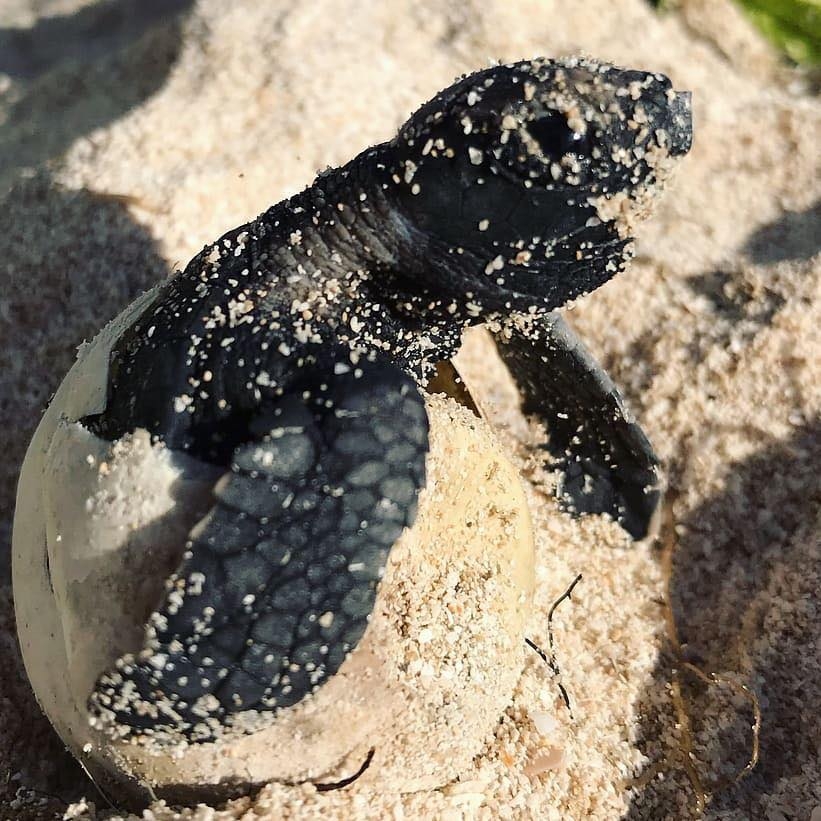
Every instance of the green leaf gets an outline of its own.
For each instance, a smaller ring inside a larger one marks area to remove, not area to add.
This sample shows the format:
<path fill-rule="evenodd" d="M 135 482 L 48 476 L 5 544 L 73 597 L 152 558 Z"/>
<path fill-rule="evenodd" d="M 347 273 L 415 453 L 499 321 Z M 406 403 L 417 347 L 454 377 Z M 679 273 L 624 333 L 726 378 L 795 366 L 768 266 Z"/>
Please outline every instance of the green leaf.
<path fill-rule="evenodd" d="M 821 65 L 821 0 L 736 0 L 764 35 L 796 63 L 807 65 Z M 677 0 L 649 0 L 650 4 L 661 12 L 673 10 Z"/>
<path fill-rule="evenodd" d="M 798 63 L 813 65 L 821 64 L 821 0 L 737 0 L 761 31 L 793 60 Z"/>

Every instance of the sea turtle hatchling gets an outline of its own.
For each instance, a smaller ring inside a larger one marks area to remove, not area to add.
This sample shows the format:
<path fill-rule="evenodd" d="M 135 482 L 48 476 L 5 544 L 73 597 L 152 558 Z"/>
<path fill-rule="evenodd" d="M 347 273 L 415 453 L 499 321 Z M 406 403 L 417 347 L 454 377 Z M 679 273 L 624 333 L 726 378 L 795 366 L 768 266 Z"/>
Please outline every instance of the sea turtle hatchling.
<path fill-rule="evenodd" d="M 550 432 L 548 461 L 561 472 L 560 495 L 571 512 L 608 512 L 635 538 L 644 537 L 659 497 L 657 462 L 646 436 L 627 413 L 617 389 L 555 310 L 599 286 L 623 268 L 630 254 L 632 220 L 646 211 L 652 192 L 691 143 L 690 94 L 675 91 L 663 75 L 622 69 L 586 58 L 500 64 L 462 78 L 421 107 L 390 141 L 366 150 L 343 167 L 321 172 L 311 186 L 207 246 L 181 271 L 140 299 L 120 319 L 100 367 L 107 370 L 105 394 L 93 412 L 78 420 L 88 435 L 113 443 L 142 430 L 200 473 L 179 492 L 193 506 L 180 564 L 144 570 L 167 576 L 164 595 L 143 628 L 142 644 L 99 673 L 87 702 L 94 724 L 122 739 L 169 734 L 192 744 L 208 741 L 249 709 L 264 720 L 301 701 L 333 676 L 364 634 L 388 552 L 416 515 L 417 495 L 425 483 L 429 427 L 422 393 L 438 367 L 457 352 L 464 329 L 482 323 L 493 331 L 503 359 L 521 390 L 525 411 L 542 419 Z"/>

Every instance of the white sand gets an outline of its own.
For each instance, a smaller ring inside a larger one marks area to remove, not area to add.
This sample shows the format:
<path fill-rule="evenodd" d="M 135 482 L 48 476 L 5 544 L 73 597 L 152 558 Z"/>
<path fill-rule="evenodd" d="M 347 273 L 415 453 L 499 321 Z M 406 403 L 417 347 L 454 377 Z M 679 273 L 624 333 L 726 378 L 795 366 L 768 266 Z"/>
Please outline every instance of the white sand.
<path fill-rule="evenodd" d="M 723 2 L 685 1 L 683 14 L 657 16 L 642 0 L 416 2 L 202 3 L 180 25 L 153 31 L 84 67 L 58 63 L 50 73 L 0 82 L 0 143 L 25 162 L 56 158 L 54 166 L 33 176 L 3 157 L 0 187 L 0 422 L 7 459 L 0 471 L 0 653 L 0 818 L 51 818 L 65 803 L 84 795 L 104 813 L 105 803 L 61 749 L 27 688 L 14 638 L 6 548 L 16 472 L 41 410 L 73 358 L 73 349 L 140 291 L 212 239 L 307 183 L 319 167 L 344 161 L 371 142 L 387 138 L 414 107 L 461 73 L 500 60 L 581 50 L 628 65 L 663 71 L 694 94 L 696 142 L 657 214 L 640 235 L 638 258 L 630 270 L 572 309 L 570 317 L 622 387 L 669 469 L 677 537 L 669 592 L 686 658 L 753 689 L 763 710 L 760 764 L 740 785 L 718 792 L 700 811 L 694 779 L 709 793 L 717 781 L 742 769 L 749 757 L 752 715 L 748 702 L 728 685 L 706 687 L 680 669 L 665 637 L 666 586 L 659 550 L 628 546 L 617 527 L 598 518 L 574 522 L 557 511 L 538 467 L 538 436 L 518 415 L 510 389 L 480 334 L 472 336 L 461 360 L 530 485 L 530 502 L 537 533 L 537 607 L 528 635 L 546 646 L 548 608 L 579 571 L 585 578 L 554 618 L 558 658 L 573 707 L 572 721 L 543 662 L 531 655 L 512 701 L 482 753 L 446 788 L 403 795 L 374 779 L 335 793 L 274 785 L 218 814 L 204 807 L 176 816 L 156 805 L 147 818 L 269 818 L 762 819 L 810 819 L 821 805 L 821 633 L 818 463 L 821 456 L 821 313 L 818 146 L 821 106 L 772 60 L 765 46 Z M 22 26 L 36 19 L 34 0 L 7 2 L 11 21 Z M 70 3 L 38 3 L 39 14 L 66 12 Z"/>

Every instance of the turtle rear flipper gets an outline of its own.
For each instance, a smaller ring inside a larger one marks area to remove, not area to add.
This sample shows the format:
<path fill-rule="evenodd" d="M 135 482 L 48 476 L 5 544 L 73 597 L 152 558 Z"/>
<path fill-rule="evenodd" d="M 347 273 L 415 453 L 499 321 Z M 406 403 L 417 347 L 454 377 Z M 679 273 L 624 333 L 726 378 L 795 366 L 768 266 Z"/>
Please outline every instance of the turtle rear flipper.
<path fill-rule="evenodd" d="M 499 353 L 520 388 L 523 411 L 545 422 L 549 433 L 548 449 L 553 457 L 553 464 L 563 471 L 558 493 L 563 506 L 573 514 L 608 513 L 635 539 L 643 539 L 653 528 L 654 515 L 661 499 L 659 463 L 643 430 L 631 417 L 616 386 L 563 319 L 556 313 L 550 313 L 526 333 L 496 334 Z"/>

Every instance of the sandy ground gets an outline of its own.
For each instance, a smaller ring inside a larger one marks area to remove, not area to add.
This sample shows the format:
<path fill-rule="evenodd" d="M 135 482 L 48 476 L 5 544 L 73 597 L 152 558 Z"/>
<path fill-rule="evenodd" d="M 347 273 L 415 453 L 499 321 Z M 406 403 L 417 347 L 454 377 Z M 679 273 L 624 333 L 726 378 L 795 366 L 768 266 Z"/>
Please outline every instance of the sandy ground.
<path fill-rule="evenodd" d="M 574 714 L 563 706 L 556 682 L 535 653 L 525 664 L 512 702 L 468 769 L 441 789 L 404 795 L 376 781 L 339 791 L 273 785 L 216 813 L 205 806 L 176 815 L 156 804 L 144 818 L 537 819 L 751 819 L 817 821 L 821 816 L 821 553 L 819 520 L 821 436 L 821 315 L 818 139 L 821 107 L 725 2 L 691 0 L 677 14 L 657 15 L 642 0 L 405 2 L 174 2 L 175 17 L 158 23 L 153 3 L 108 2 L 97 8 L 77 0 L 1 0 L 0 22 L 0 425 L 5 456 L 0 467 L 0 819 L 60 818 L 104 816 L 111 811 L 55 737 L 29 690 L 14 636 L 8 546 L 17 470 L 40 413 L 73 359 L 75 348 L 131 299 L 215 237 L 309 182 L 318 168 L 343 162 L 368 144 L 387 138 L 412 109 L 459 74 L 498 60 L 582 51 L 636 67 L 663 71 L 693 93 L 697 140 L 656 217 L 642 229 L 637 260 L 629 271 L 574 307 L 568 316 L 613 373 L 665 461 L 671 489 L 661 545 L 630 547 L 613 524 L 597 518 L 574 522 L 556 509 L 538 459 L 541 435 L 520 417 L 511 387 L 482 334 L 471 335 L 460 361 L 527 480 L 537 539 L 537 605 L 527 636 L 546 646 L 548 609 L 579 572 L 585 577 L 554 617 L 555 646 Z M 727 786 L 751 759 L 754 714 L 749 692 L 761 709 L 760 760 L 751 775 Z"/>

